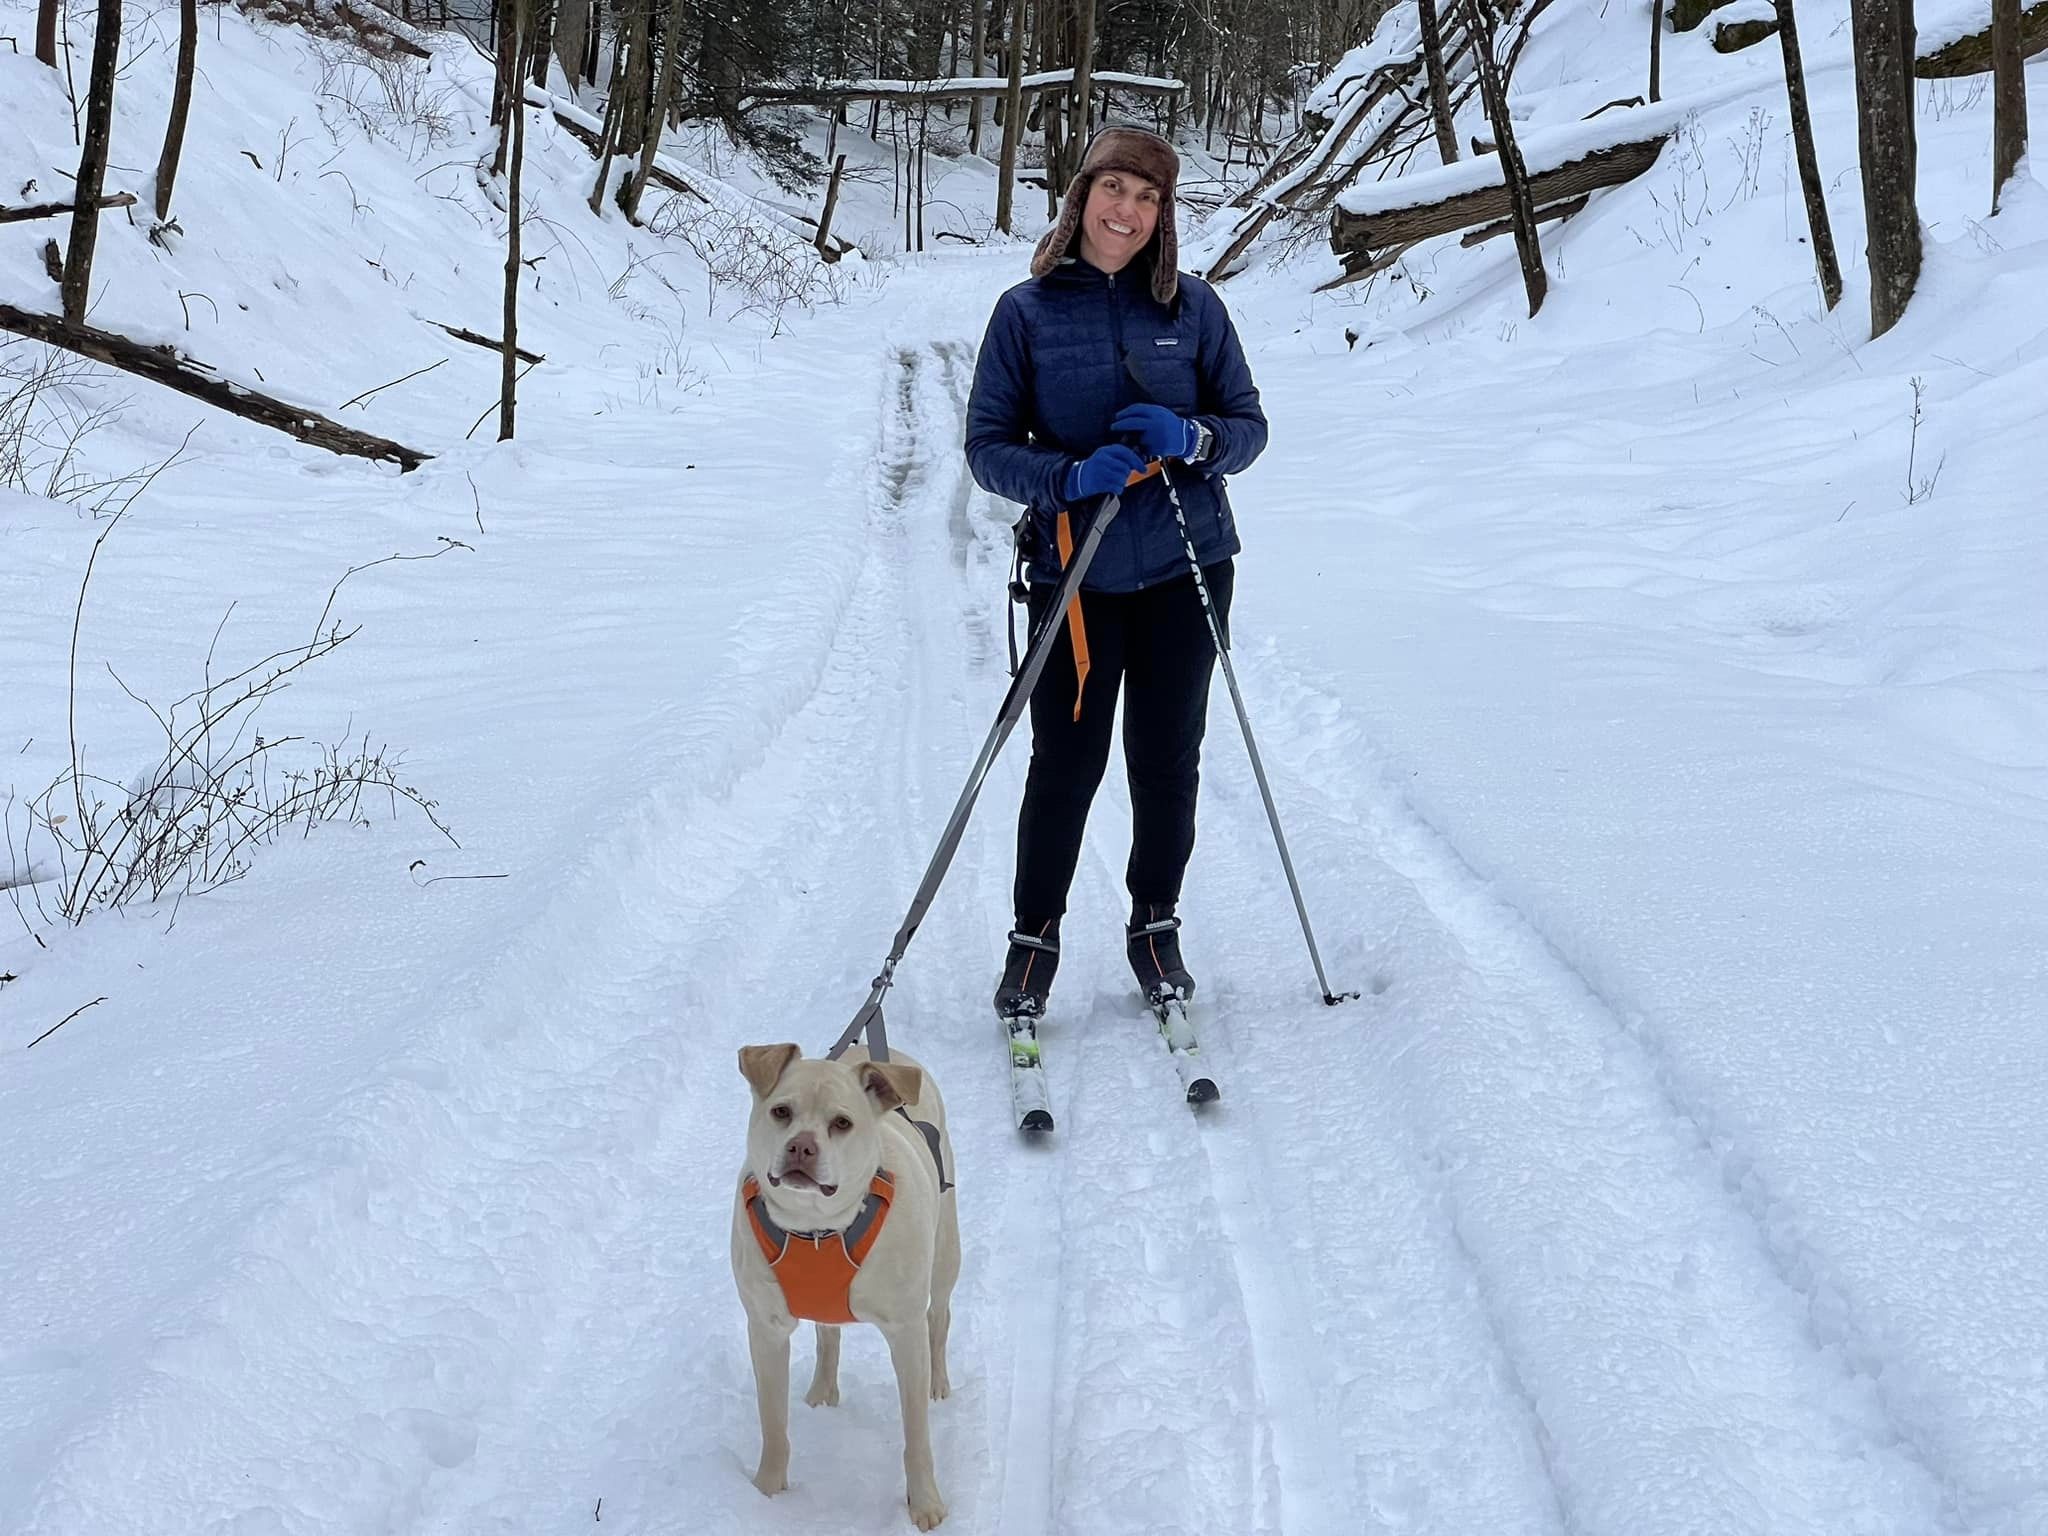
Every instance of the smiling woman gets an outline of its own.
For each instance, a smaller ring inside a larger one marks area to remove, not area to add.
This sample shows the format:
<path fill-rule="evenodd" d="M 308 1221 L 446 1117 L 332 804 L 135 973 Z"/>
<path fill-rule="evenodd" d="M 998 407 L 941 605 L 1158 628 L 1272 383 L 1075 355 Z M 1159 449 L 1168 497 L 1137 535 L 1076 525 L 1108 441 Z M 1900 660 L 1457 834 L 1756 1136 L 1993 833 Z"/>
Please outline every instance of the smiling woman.
<path fill-rule="evenodd" d="M 1122 498 L 1031 698 L 1033 749 L 1019 822 L 1014 931 L 994 1006 L 1012 1021 L 1042 1014 L 1059 955 L 1059 931 L 1092 797 L 1106 769 L 1120 690 L 1134 833 L 1126 880 L 1133 906 L 1124 941 L 1136 979 L 1148 998 L 1193 996 L 1194 983 L 1180 955 L 1176 909 L 1194 840 L 1198 765 L 1214 656 L 1203 591 L 1226 624 L 1238 541 L 1223 477 L 1247 467 L 1265 447 L 1268 429 L 1242 349 L 1223 304 L 1207 283 L 1178 271 L 1174 203 L 1179 157 L 1165 138 L 1138 128 L 1107 127 L 1091 141 L 1056 224 L 1035 249 L 1030 280 L 1003 294 L 988 325 L 968 409 L 966 457 L 980 485 L 1029 509 L 1017 525 L 1034 633 L 1062 618 L 1051 609 L 1063 566 L 1109 493 Z M 1169 460 L 1171 471 L 1126 484 L 1155 462 Z"/>

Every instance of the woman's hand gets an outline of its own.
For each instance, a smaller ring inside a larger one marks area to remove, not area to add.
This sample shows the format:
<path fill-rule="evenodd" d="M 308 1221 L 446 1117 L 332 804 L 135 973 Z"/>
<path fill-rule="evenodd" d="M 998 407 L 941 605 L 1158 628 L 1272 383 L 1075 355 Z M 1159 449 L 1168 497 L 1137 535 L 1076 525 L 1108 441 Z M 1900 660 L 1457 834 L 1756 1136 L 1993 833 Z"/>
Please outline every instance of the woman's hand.
<path fill-rule="evenodd" d="M 1069 501 L 1078 501 L 1089 497 L 1122 491 L 1129 478 L 1144 471 L 1145 463 L 1138 453 L 1125 444 L 1111 443 L 1096 450 L 1086 459 L 1075 463 L 1068 469 L 1064 490 Z"/>
<path fill-rule="evenodd" d="M 1194 424 L 1168 409 L 1155 404 L 1139 403 L 1125 406 L 1111 423 L 1113 431 L 1136 436 L 1145 454 L 1151 458 L 1187 458 L 1195 449 L 1197 434 Z"/>

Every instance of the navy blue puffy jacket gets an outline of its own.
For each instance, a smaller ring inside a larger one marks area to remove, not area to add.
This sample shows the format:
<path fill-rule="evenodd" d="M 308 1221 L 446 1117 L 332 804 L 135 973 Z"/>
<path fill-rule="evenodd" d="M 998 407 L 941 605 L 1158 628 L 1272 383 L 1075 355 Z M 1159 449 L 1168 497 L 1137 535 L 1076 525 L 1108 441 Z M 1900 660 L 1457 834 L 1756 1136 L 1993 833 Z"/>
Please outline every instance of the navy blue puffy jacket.
<path fill-rule="evenodd" d="M 1056 583 L 1060 570 L 1053 521 L 1062 507 L 1073 510 L 1077 545 L 1098 501 L 1067 502 L 1062 491 L 1069 466 L 1114 439 L 1109 425 L 1124 405 L 1148 400 L 1205 423 L 1215 436 L 1209 457 L 1197 465 L 1168 462 L 1203 565 L 1237 554 L 1240 548 L 1223 478 L 1250 465 L 1267 444 L 1268 428 L 1244 353 L 1224 305 L 1209 285 L 1183 272 L 1172 307 L 1155 301 L 1142 263 L 1110 276 L 1073 257 L 1048 274 L 1007 290 L 995 306 L 980 353 L 967 412 L 966 451 L 972 475 L 984 489 L 1031 509 L 1031 579 Z M 1156 476 L 1127 492 L 1083 585 L 1099 591 L 1132 591 L 1176 578 L 1188 570 L 1185 550 L 1163 482 Z"/>

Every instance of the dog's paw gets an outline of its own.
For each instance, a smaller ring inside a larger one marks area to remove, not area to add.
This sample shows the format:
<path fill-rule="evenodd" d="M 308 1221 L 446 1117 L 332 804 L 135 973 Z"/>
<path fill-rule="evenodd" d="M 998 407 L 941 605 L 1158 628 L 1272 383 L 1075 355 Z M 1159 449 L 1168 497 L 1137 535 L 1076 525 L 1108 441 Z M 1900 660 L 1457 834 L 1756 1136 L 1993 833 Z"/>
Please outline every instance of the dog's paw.
<path fill-rule="evenodd" d="M 781 1468 L 771 1468 L 764 1465 L 752 1480 L 757 1489 L 765 1496 L 772 1497 L 788 1489 L 786 1466 Z"/>
<path fill-rule="evenodd" d="M 935 1362 L 931 1373 L 930 1396 L 933 1400 L 944 1400 L 950 1396 L 950 1384 L 943 1362 Z"/>
<path fill-rule="evenodd" d="M 947 1517 L 947 1508 L 935 1489 L 922 1497 L 912 1497 L 909 1502 L 910 1514 L 913 1523 L 918 1530 L 927 1532 L 936 1529 Z"/>
<path fill-rule="evenodd" d="M 806 1394 L 805 1401 L 810 1407 L 837 1407 L 841 1401 L 837 1383 L 827 1386 L 814 1384 Z"/>

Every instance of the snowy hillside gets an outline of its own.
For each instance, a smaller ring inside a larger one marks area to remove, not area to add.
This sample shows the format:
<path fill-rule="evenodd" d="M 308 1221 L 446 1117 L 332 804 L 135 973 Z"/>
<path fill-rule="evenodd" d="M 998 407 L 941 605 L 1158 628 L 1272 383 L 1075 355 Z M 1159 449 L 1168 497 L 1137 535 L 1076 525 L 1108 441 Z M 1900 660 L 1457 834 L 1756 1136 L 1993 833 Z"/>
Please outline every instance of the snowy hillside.
<path fill-rule="evenodd" d="M 2028 172 L 1989 218 L 1990 101 L 1967 80 L 1922 84 L 1923 289 L 1897 330 L 1869 342 L 1845 5 L 1828 0 L 1801 21 L 1846 298 L 1827 314 L 1813 280 L 1773 44 L 1722 57 L 1697 33 L 1666 38 L 1665 94 L 1690 106 L 1654 169 L 1544 233 L 1551 297 L 1531 321 L 1510 242 L 1430 241 L 1373 282 L 1332 289 L 1328 244 L 1275 237 L 1224 287 L 1274 424 L 1270 451 L 1231 487 L 1245 541 L 1233 624 L 1242 681 L 1333 982 L 1362 996 L 1322 1007 L 1227 700 L 1213 710 L 1185 940 L 1223 1103 L 1193 1117 L 1123 968 L 1122 776 L 1097 804 L 1044 1041 L 1060 1133 L 1020 1143 L 988 1001 L 1003 948 L 1025 742 L 1006 752 L 889 1004 L 892 1035 L 944 1084 L 958 1156 L 965 1263 L 934 1444 L 952 1532 L 2037 1536 L 2048 1522 L 2048 548 L 2040 529 L 2048 349 L 2048 192 Z M 530 112 L 520 436 L 490 443 L 499 362 L 442 327 L 496 334 L 505 215 L 481 180 L 490 62 L 449 38 L 408 74 L 228 8 L 208 12 L 174 236 L 106 217 L 91 318 L 433 456 L 413 473 L 326 454 L 102 367 L 44 391 L 30 463 L 0 498 L 0 796 L 16 858 L 0 964 L 0 1533 L 834 1532 L 906 1530 L 889 1357 L 871 1331 L 849 1331 L 842 1406 L 794 1412 L 791 1490 L 759 1497 L 752 1374 L 725 1243 L 748 1106 L 738 1046 L 832 1041 L 864 996 L 1004 690 L 1009 508 L 972 485 L 958 450 L 974 351 L 994 295 L 1024 275 L 1023 239 L 903 256 L 887 146 L 841 130 L 857 171 L 834 226 L 865 249 L 763 299 L 729 279 L 734 249 L 793 256 L 790 216 L 818 211 L 703 135 L 669 143 L 678 165 L 723 190 L 647 232 L 590 212 L 591 156 L 547 108 Z M 71 764 L 127 786 L 164 752 L 150 709 L 338 626 L 347 635 L 255 716 L 281 775 L 336 754 L 385 753 L 413 792 L 259 848 L 222 889 L 61 921 L 53 849 L 27 833 L 28 803 Z M 1557 0 L 1519 62 L 1514 111 L 1536 133 L 1639 90 L 1649 7 Z M 48 194 L 77 162 L 63 78 L 0 46 L 0 202 Z M 145 193 L 166 108 L 168 13 L 132 11 L 109 186 Z M 0 225 L 0 303 L 52 310 L 42 223 Z M 986 237 L 994 171 L 965 155 L 933 165 L 957 233 Z M 182 448 L 110 531 L 92 483 L 147 471 Z M 0 393 L 46 354 L 0 336 Z M 0 35 L 30 35 L 31 8 L 0 0 Z"/>

